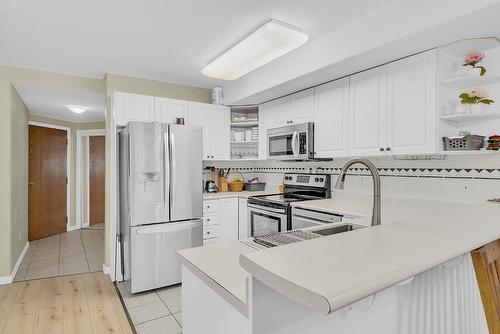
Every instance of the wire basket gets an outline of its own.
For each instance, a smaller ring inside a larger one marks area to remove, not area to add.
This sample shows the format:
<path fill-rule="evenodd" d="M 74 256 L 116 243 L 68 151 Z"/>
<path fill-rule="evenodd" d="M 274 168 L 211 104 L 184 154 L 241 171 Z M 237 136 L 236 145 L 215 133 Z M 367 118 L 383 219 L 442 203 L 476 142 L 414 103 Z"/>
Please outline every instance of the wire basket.
<path fill-rule="evenodd" d="M 443 137 L 444 149 L 446 151 L 451 151 L 474 150 L 479 150 L 483 147 L 485 136 L 473 135 L 468 134 L 462 137 L 457 137 L 451 138 L 447 137 Z"/>

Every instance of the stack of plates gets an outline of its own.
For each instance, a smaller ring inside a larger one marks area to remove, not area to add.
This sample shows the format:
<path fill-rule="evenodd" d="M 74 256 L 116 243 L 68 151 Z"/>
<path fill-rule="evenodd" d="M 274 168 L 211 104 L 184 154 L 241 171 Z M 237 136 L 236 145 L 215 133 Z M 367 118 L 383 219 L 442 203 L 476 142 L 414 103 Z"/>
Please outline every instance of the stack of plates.
<path fill-rule="evenodd" d="M 258 141 L 258 127 L 252 127 L 251 131 L 252 133 L 252 141 Z"/>

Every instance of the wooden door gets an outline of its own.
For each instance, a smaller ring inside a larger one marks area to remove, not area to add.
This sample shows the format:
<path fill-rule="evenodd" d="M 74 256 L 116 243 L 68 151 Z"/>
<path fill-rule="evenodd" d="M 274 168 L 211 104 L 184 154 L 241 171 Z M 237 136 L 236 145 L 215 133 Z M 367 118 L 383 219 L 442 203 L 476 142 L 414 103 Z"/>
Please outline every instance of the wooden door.
<path fill-rule="evenodd" d="M 315 157 L 324 158 L 328 158 L 348 156 L 348 120 L 349 106 L 348 102 L 349 98 L 349 78 L 344 78 L 316 88 L 314 108 L 314 120 L 315 124 L 314 135 L 314 139 Z"/>
<path fill-rule="evenodd" d="M 491 334 L 500 334 L 500 239 L 499 239 L 471 252 L 471 255 L 478 284 L 488 327 Z"/>
<path fill-rule="evenodd" d="M 388 64 L 388 92 L 387 115 L 387 146 L 391 148 L 392 154 L 428 154 L 436 152 L 436 51 L 432 50 Z"/>
<path fill-rule="evenodd" d="M 29 225 L 28 240 L 35 240 L 48 236 L 61 233 L 66 231 L 67 217 L 67 131 L 55 129 L 29 125 L 29 173 L 28 214 Z"/>
<path fill-rule="evenodd" d="M 89 139 L 89 205 L 90 225 L 104 223 L 105 209 L 105 136 L 90 136 Z"/>

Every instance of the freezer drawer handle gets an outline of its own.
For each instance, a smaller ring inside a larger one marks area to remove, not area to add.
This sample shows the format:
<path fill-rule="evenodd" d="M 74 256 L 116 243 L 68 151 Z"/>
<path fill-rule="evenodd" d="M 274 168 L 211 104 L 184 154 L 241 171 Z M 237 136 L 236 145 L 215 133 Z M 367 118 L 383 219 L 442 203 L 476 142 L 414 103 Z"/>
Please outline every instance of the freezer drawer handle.
<path fill-rule="evenodd" d="M 144 234 L 151 234 L 161 232 L 171 232 L 178 231 L 187 230 L 191 229 L 196 226 L 196 223 L 181 223 L 183 224 L 178 224 L 171 226 L 167 226 L 171 224 L 167 224 L 166 228 L 165 226 L 160 227 L 158 226 L 139 229 L 138 229 L 134 232 L 139 235 Z"/>

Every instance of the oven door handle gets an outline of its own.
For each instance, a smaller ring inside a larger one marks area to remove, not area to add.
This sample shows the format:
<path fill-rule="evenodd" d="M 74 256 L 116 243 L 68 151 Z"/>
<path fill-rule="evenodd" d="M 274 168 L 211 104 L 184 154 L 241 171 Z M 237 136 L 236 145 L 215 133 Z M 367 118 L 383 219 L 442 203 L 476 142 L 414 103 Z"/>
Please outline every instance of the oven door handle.
<path fill-rule="evenodd" d="M 295 131 L 292 136 L 292 149 L 293 155 L 294 157 L 298 157 L 297 147 L 298 141 L 298 133 L 299 132 Z"/>
<path fill-rule="evenodd" d="M 285 215 L 286 213 L 286 211 L 282 209 L 273 208 L 269 207 L 265 207 L 257 206 L 251 204 L 247 204 L 247 207 L 251 209 L 255 209 L 261 212 L 265 212 L 266 211 L 280 214 Z"/>

